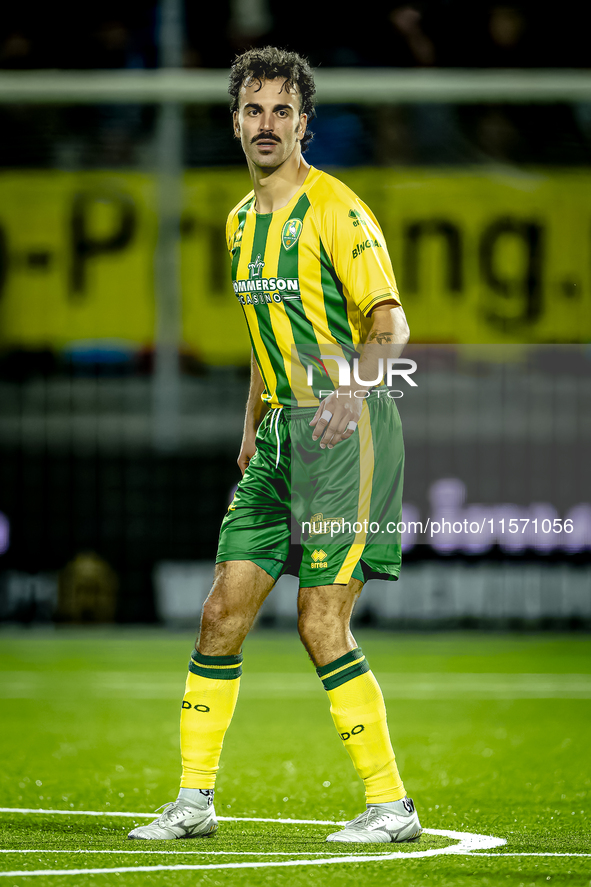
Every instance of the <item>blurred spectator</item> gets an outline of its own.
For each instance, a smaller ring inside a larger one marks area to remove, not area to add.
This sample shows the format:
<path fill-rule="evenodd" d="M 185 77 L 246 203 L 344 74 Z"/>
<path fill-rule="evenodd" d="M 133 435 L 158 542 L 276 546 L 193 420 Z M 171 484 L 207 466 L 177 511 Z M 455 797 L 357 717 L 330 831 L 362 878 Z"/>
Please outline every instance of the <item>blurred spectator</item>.
<path fill-rule="evenodd" d="M 522 10 L 514 6 L 501 5 L 492 7 L 489 14 L 488 29 L 493 44 L 503 50 L 512 50 L 518 47 L 527 28 L 525 19 Z"/>
<path fill-rule="evenodd" d="M 532 23 L 526 16 L 524 9 L 515 3 L 510 5 L 500 4 L 491 7 L 488 11 L 485 22 L 486 34 L 480 57 L 479 66 L 484 67 L 497 67 L 506 68 L 527 67 L 537 64 L 535 48 L 532 44 Z"/>
<path fill-rule="evenodd" d="M 23 30 L 15 29 L 5 36 L 0 45 L 0 67 L 7 69 L 20 69 L 32 67 L 33 58 L 32 55 L 32 43 L 30 38 Z"/>
<path fill-rule="evenodd" d="M 394 31 L 395 43 L 392 50 L 392 59 L 390 63 L 396 66 L 412 66 L 425 67 L 434 65 L 436 61 L 436 54 L 434 42 L 424 29 L 424 16 L 419 4 L 403 4 L 393 8 L 389 14 L 389 20 Z"/>
<path fill-rule="evenodd" d="M 473 127 L 474 142 L 477 148 L 491 159 L 501 162 L 523 159 L 526 153 L 524 141 L 519 129 L 512 120 L 511 109 L 493 105 L 478 108 Z"/>
<path fill-rule="evenodd" d="M 229 38 L 239 51 L 249 46 L 260 45 L 266 42 L 265 38 L 270 33 L 272 25 L 272 19 L 267 0 L 231 0 L 230 6 L 231 10 L 231 15 L 229 27 Z"/>

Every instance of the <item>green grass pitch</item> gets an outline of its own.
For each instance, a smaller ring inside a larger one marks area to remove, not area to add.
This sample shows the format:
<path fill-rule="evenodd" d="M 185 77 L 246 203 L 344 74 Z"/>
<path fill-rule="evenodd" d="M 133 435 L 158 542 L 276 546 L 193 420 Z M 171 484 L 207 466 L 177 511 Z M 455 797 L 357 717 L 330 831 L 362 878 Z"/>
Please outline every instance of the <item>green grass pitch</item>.
<path fill-rule="evenodd" d="M 333 728 L 325 694 L 295 634 L 259 632 L 246 639 L 241 692 L 235 716 L 226 739 L 216 794 L 216 813 L 226 819 L 212 839 L 142 844 L 125 840 L 128 829 L 148 818 L 81 813 L 146 813 L 176 797 L 180 767 L 178 740 L 179 708 L 193 637 L 159 630 L 3 631 L 0 635 L 0 887 L 112 885 L 203 885 L 283 887 L 404 885 L 408 887 L 591 885 L 589 794 L 591 782 L 591 637 L 578 635 L 412 634 L 357 632 L 357 638 L 384 690 L 397 759 L 409 793 L 415 800 L 424 827 L 432 832 L 451 831 L 504 839 L 506 844 L 479 848 L 443 834 L 426 832 L 418 844 L 342 847 L 323 841 L 333 822 L 353 817 L 364 808 L 362 787 Z M 287 825 L 285 818 L 313 821 Z"/>

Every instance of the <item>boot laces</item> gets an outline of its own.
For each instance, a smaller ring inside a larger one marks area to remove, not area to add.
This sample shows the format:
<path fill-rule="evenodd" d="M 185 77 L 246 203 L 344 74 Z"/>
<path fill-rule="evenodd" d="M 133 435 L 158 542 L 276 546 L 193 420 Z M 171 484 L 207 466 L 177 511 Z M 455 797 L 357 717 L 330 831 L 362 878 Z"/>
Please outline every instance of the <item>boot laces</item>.
<path fill-rule="evenodd" d="M 184 805 L 179 800 L 173 802 L 169 802 L 158 807 L 154 812 L 162 811 L 158 818 L 159 824 L 163 826 L 171 822 L 181 814 L 185 814 L 193 812 L 194 808 L 189 805 Z"/>
<path fill-rule="evenodd" d="M 346 824 L 349 826 L 357 826 L 370 828 L 373 827 L 378 827 L 386 821 L 392 814 L 388 812 L 381 810 L 376 806 L 369 807 L 354 819 Z"/>

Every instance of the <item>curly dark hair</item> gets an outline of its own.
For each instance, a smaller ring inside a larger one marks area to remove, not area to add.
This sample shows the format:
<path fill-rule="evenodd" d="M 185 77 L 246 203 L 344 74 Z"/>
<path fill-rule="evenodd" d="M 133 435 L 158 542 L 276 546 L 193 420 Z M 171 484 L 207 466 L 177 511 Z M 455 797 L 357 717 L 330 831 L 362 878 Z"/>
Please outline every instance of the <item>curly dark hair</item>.
<path fill-rule="evenodd" d="M 271 46 L 251 49 L 236 57 L 231 67 L 228 91 L 231 97 L 231 112 L 238 111 L 240 90 L 246 80 L 250 78 L 258 81 L 261 89 L 263 81 L 269 79 L 284 78 L 286 89 L 297 89 L 301 97 L 300 113 L 306 114 L 309 123 L 315 116 L 314 101 L 315 87 L 313 73 L 308 61 L 297 53 Z M 301 141 L 302 153 L 306 150 L 314 135 L 307 129 Z"/>

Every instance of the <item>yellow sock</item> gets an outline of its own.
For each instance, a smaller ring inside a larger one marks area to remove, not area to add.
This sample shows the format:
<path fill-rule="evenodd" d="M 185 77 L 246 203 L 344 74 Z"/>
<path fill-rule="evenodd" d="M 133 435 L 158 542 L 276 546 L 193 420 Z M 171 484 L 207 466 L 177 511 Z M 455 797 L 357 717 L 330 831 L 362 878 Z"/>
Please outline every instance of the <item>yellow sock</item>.
<path fill-rule="evenodd" d="M 361 650 L 356 648 L 333 662 L 316 670 L 329 696 L 333 721 L 358 774 L 364 782 L 367 804 L 391 802 L 403 798 L 406 793 L 398 771 L 387 725 L 385 704 L 380 688 Z"/>
<path fill-rule="evenodd" d="M 214 789 L 215 781 L 224 737 L 233 715 L 238 695 L 241 671 L 242 655 L 211 657 L 194 651 L 191 658 L 182 707 L 180 728 L 182 765 L 181 788 Z"/>

